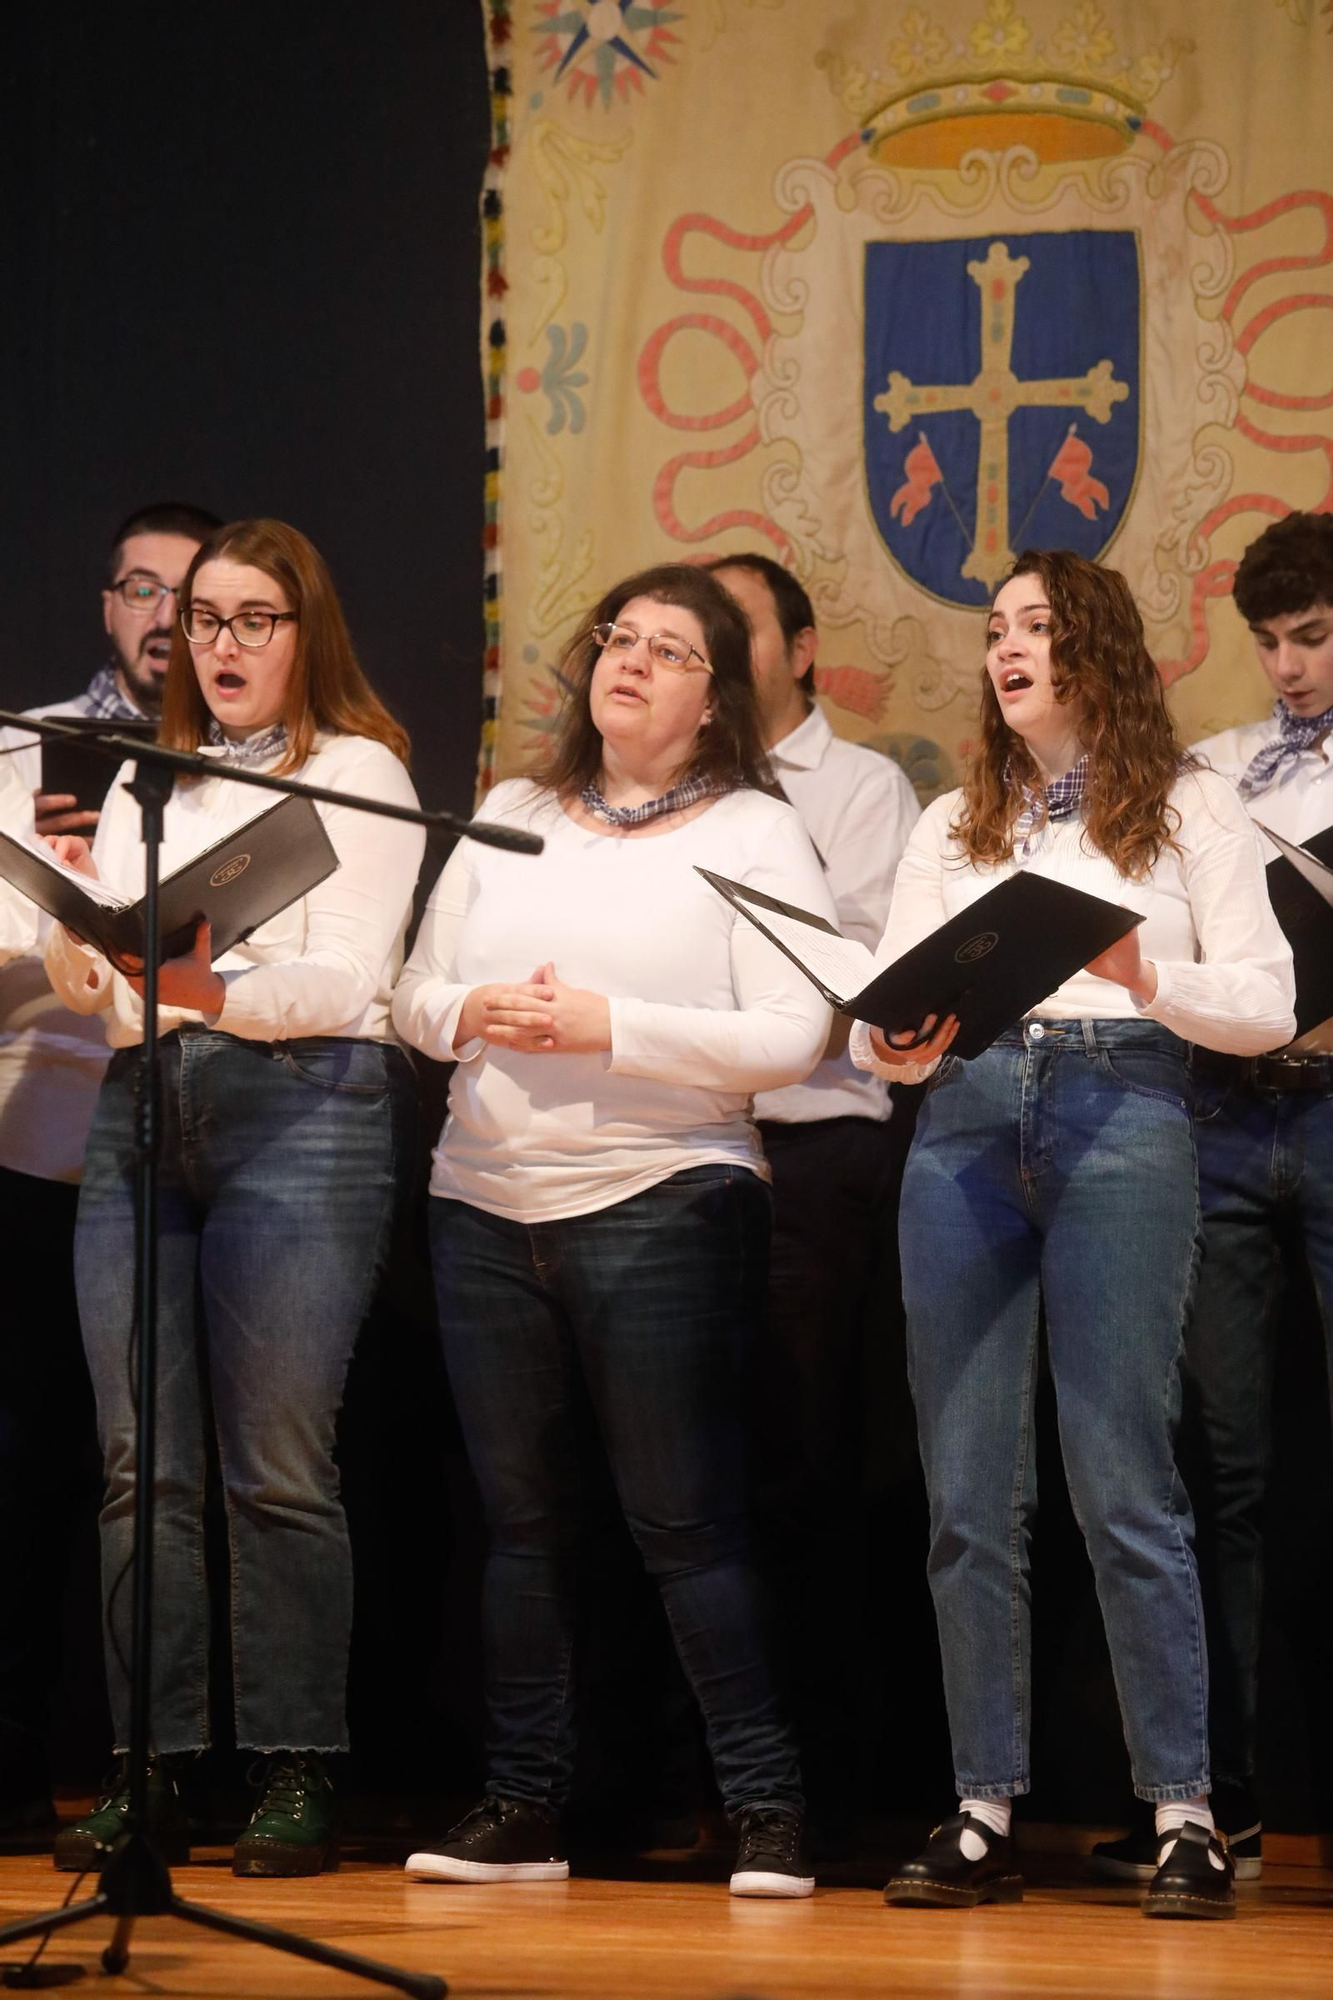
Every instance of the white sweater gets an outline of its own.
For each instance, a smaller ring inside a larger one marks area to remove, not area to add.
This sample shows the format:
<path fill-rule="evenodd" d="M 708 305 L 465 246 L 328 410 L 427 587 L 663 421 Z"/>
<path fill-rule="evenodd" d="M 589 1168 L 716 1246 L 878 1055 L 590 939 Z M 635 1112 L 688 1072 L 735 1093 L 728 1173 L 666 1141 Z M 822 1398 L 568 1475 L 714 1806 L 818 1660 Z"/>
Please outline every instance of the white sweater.
<path fill-rule="evenodd" d="M 1030 1011 L 1049 1018 L 1148 1018 L 1188 1040 L 1222 1052 L 1253 1056 L 1286 1043 L 1294 1032 L 1292 955 L 1269 905 L 1260 839 L 1230 785 L 1209 770 L 1181 776 L 1170 798 L 1180 816 L 1179 849 L 1166 848 L 1146 882 L 1131 882 L 1102 854 L 1088 847 L 1079 815 L 1045 826 L 1031 858 L 983 868 L 968 863 L 950 829 L 961 791 L 934 800 L 908 842 L 877 963 L 887 965 L 1021 866 L 1143 914 L 1138 936 L 1143 957 L 1156 965 L 1158 984 L 1155 999 L 1143 1006 L 1123 986 L 1081 970 Z M 858 1065 L 905 1082 L 921 1081 L 935 1065 L 888 1066 L 873 1057 L 867 1025 L 857 1022 L 849 1044 Z"/>
<path fill-rule="evenodd" d="M 1304 843 L 1333 825 L 1333 767 L 1326 742 L 1287 760 L 1263 792 L 1243 803 L 1250 816 L 1293 842 Z M 1229 729 L 1194 745 L 1195 752 L 1231 783 L 1237 786 L 1253 758 L 1277 738 L 1280 724 L 1271 714 L 1260 722 Z M 1333 1021 L 1321 1022 L 1292 1044 L 1293 1053 L 1333 1053 Z M 1279 851 L 1261 835 L 1264 854 L 1270 862 Z"/>
<path fill-rule="evenodd" d="M 375 818 L 346 807 L 317 806 L 340 863 L 331 876 L 215 962 L 227 988 L 223 1007 L 207 1024 L 239 1038 L 270 1041 L 320 1035 L 391 1039 L 390 1006 L 424 843 L 424 829 L 404 822 Z M 62 925 L 54 925 L 47 950 L 47 970 L 60 997 L 78 1013 L 107 1012 L 107 1040 L 114 1049 L 142 1040 L 142 1003 L 124 978 L 94 949 L 76 943 Z M 162 875 L 183 864 L 264 808 L 277 797 L 223 776 L 177 787 L 165 808 Z M 410 807 L 417 802 L 407 771 L 385 746 L 368 738 L 320 737 L 308 761 L 294 776 L 309 783 Z M 143 891 L 143 864 L 139 807 L 124 788 L 125 770 L 112 782 L 92 849 L 102 878 L 133 896 Z M 193 1012 L 162 1008 L 160 1033 L 205 1017 Z"/>
<path fill-rule="evenodd" d="M 494 981 L 526 981 L 548 960 L 567 984 L 600 992 L 610 999 L 612 1050 L 602 1054 L 520 1054 L 473 1041 L 463 1052 L 451 1085 L 449 1116 L 434 1157 L 431 1191 L 518 1220 L 554 1220 L 588 1213 L 629 1197 L 687 1167 L 724 1162 L 768 1175 L 749 1109 L 753 1091 L 780 1087 L 810 1073 L 827 1041 L 831 1012 L 806 978 L 694 871 L 696 863 L 832 918 L 832 907 L 808 836 L 792 807 L 752 791 L 733 791 L 672 832 L 623 838 L 584 829 L 527 780 L 497 785 L 482 816 L 533 828 L 547 843 L 536 859 L 460 841 L 430 900 L 418 940 L 394 998 L 394 1021 L 406 1040 L 439 1060 L 450 1060 L 461 1007 L 471 988 Z"/>
<path fill-rule="evenodd" d="M 35 907 L 5 880 L 0 879 L 0 964 L 31 948 L 36 939 L 38 914 Z M 30 833 L 32 817 L 31 800 L 17 773 L 12 768 L 12 759 L 0 758 L 0 827 L 19 833 Z"/>

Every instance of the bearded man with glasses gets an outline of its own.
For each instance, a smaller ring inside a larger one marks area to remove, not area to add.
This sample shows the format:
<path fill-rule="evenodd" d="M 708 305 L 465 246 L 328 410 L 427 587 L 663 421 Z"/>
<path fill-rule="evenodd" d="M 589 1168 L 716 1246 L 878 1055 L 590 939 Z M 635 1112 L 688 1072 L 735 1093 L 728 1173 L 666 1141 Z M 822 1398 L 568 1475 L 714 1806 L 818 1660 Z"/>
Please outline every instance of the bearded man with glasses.
<path fill-rule="evenodd" d="M 100 1459 L 73 1289 L 71 1241 L 87 1134 L 108 1054 L 100 1020 L 70 1013 L 51 992 L 42 961 L 50 920 L 42 916 L 34 949 L 11 960 L 0 973 L 0 1250 L 11 1287 L 5 1339 L 0 1345 L 0 1547 L 5 1551 L 9 1614 L 0 1619 L 0 1845 L 40 1843 L 54 1825 L 48 1764 L 49 1692 L 58 1680 L 61 1601 L 76 1530 L 96 1513 L 100 1492 Z M 31 709 L 33 716 L 90 717 L 117 724 L 157 720 L 179 586 L 200 543 L 219 523 L 203 508 L 172 502 L 140 509 L 123 522 L 113 539 L 101 610 L 111 653 L 79 696 Z M 43 833 L 93 830 L 100 815 L 69 794 L 43 793 L 39 739 L 9 729 L 0 733 L 0 777 L 22 804 L 16 830 Z"/>

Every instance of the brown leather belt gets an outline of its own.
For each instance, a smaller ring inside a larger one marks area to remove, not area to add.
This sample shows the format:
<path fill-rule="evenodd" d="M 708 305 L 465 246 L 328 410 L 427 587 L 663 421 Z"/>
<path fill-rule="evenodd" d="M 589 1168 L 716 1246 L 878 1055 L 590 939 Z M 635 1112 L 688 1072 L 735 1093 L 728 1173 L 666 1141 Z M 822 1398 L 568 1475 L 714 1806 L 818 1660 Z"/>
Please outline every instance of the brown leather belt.
<path fill-rule="evenodd" d="M 1285 1092 L 1333 1091 L 1333 1056 L 1320 1054 L 1285 1056 L 1279 1054 L 1247 1058 L 1215 1052 L 1195 1046 L 1191 1054 L 1191 1067 L 1194 1075 L 1204 1079 L 1223 1082 L 1240 1082 L 1251 1087 Z"/>

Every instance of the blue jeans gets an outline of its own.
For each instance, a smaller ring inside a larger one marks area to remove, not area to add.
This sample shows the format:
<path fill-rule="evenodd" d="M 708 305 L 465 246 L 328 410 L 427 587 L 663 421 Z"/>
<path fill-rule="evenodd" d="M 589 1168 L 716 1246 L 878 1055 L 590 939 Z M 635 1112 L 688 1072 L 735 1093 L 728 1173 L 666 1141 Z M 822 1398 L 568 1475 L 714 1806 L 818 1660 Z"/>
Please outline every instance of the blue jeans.
<path fill-rule="evenodd" d="M 574 1647 L 580 1526 L 580 1416 L 590 1407 L 628 1525 L 661 1595 L 681 1662 L 703 1714 L 718 1783 L 728 1810 L 764 1802 L 802 1803 L 796 1752 L 776 1705 L 746 1532 L 743 1369 L 763 1311 L 770 1230 L 769 1189 L 748 1171 L 709 1166 L 684 1171 L 603 1211 L 527 1226 L 446 1198 L 431 1201 L 432 1253 L 447 1368 L 489 1529 L 483 1611 L 488 1704 L 488 1791 L 557 1808 L 567 1799 L 574 1759 Z"/>
<path fill-rule="evenodd" d="M 1271 1407 L 1276 1338 L 1275 1309 L 1281 1285 L 1281 1238 L 1298 1231 L 1313 1279 L 1333 1373 L 1333 1090 L 1282 1092 L 1204 1075 L 1194 1081 L 1204 1248 L 1198 1291 L 1186 1338 L 1186 1363 L 1192 1394 L 1191 1441 L 1202 1461 L 1192 1476 L 1198 1508 L 1212 1679 L 1210 1716 L 1213 1759 L 1218 1780 L 1241 1784 L 1255 1772 L 1262 1599 L 1262 1512 L 1271 1458 Z"/>
<path fill-rule="evenodd" d="M 1068 1488 L 1095 1574 L 1137 1794 L 1158 1801 L 1208 1792 L 1206 1656 L 1188 1500 L 1174 1463 L 1183 1326 L 1197 1263 L 1198 1198 L 1184 1045 L 1164 1028 L 1138 1021 L 1027 1021 L 968 1064 L 946 1057 L 925 1098 L 905 1174 L 900 1225 L 910 1369 L 931 1511 L 929 1573 L 938 1621 L 958 1793 L 996 1799 L 1030 1789 L 1030 1530 L 1037 1502 L 1031 1423 L 1037 1370 L 1039 1309 L 1042 1303 Z"/>
<path fill-rule="evenodd" d="M 152 1735 L 160 1754 L 198 1750 L 209 1743 L 209 1610 L 203 1512 L 208 1430 L 216 1434 L 229 1532 L 236 1739 L 243 1749 L 346 1748 L 345 1691 L 352 1595 L 350 1553 L 333 1450 L 346 1373 L 389 1235 L 397 1176 L 408 1162 L 415 1091 L 410 1061 L 397 1046 L 321 1037 L 268 1044 L 189 1027 L 163 1039 L 157 1057 L 162 1100 Z M 118 1746 L 127 1740 L 131 1583 L 116 1584 L 132 1548 L 136 1424 L 129 1355 L 133 1307 L 133 1049 L 114 1055 L 97 1103 L 80 1200 L 75 1249 L 81 1323 L 97 1400 L 106 1485 L 101 1524 L 109 1690 Z"/>

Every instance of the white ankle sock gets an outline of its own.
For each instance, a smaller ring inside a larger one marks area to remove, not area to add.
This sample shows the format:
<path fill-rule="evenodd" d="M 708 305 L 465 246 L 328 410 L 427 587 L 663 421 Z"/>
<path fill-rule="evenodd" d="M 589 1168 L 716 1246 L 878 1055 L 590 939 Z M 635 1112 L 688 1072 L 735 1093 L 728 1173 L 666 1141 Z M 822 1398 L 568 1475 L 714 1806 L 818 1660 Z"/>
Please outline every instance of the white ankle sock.
<path fill-rule="evenodd" d="M 984 1800 L 961 1798 L 958 1810 L 979 1821 L 998 1837 L 1005 1838 L 1011 1829 L 1012 1799 Z M 964 1829 L 960 1837 L 960 1851 L 967 1861 L 979 1861 L 987 1851 L 988 1843 L 970 1829 Z"/>
<path fill-rule="evenodd" d="M 1173 1837 L 1187 1821 L 1203 1826 L 1211 1832 L 1216 1829 L 1208 1797 L 1201 1795 L 1193 1799 L 1156 1804 L 1155 1813 L 1159 1867 L 1167 1858 L 1176 1844 Z M 1209 1857 L 1211 1865 L 1220 1870 L 1223 1866 L 1222 1861 L 1210 1851 Z"/>

